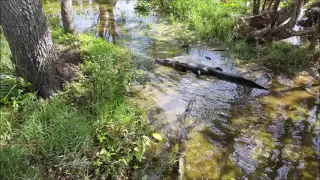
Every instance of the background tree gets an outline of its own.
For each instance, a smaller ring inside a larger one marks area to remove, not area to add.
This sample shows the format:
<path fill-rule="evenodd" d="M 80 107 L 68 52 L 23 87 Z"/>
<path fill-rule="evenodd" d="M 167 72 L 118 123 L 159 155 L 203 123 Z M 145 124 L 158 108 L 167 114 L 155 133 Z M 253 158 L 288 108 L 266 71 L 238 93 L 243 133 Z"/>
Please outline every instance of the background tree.
<path fill-rule="evenodd" d="M 58 60 L 57 54 L 54 50 L 50 32 L 46 22 L 46 20 L 40 0 L 25 0 L 21 1 L 13 0 L 0 0 L 1 19 L 1 23 L 4 33 L 9 44 L 13 60 L 15 64 L 17 74 L 32 84 L 34 90 L 37 91 L 40 96 L 47 97 L 60 90 L 67 76 L 70 71 L 66 70 Z"/>
<path fill-rule="evenodd" d="M 65 31 L 69 33 L 73 33 L 75 32 L 75 28 L 73 22 L 73 17 L 72 4 L 72 0 L 61 0 L 61 14 L 63 26 Z"/>

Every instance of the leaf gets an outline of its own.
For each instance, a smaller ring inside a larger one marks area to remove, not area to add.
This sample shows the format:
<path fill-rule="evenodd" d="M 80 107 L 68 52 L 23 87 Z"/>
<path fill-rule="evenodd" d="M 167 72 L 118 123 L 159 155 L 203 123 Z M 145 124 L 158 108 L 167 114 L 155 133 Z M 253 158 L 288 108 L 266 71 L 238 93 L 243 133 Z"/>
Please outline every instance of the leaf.
<path fill-rule="evenodd" d="M 160 141 L 164 140 L 163 139 L 163 137 L 158 133 L 153 133 L 152 136 L 156 139 Z"/>
<path fill-rule="evenodd" d="M 144 175 L 141 180 L 147 180 L 147 175 Z"/>

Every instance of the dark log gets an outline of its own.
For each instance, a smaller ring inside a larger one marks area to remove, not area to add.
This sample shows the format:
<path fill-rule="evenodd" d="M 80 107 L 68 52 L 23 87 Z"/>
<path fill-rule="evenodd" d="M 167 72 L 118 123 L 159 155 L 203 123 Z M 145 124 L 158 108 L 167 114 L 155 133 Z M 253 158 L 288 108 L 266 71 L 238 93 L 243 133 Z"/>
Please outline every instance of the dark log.
<path fill-rule="evenodd" d="M 174 68 L 177 70 L 185 72 L 190 71 L 194 73 L 199 77 L 200 75 L 204 75 L 213 76 L 217 77 L 218 79 L 234 83 L 247 87 L 260 89 L 269 90 L 269 89 L 258 84 L 253 81 L 246 79 L 243 77 L 220 71 L 222 70 L 219 67 L 215 68 L 209 67 L 201 64 L 197 64 L 187 63 L 177 61 L 173 61 L 165 59 L 155 59 L 156 63 Z"/>

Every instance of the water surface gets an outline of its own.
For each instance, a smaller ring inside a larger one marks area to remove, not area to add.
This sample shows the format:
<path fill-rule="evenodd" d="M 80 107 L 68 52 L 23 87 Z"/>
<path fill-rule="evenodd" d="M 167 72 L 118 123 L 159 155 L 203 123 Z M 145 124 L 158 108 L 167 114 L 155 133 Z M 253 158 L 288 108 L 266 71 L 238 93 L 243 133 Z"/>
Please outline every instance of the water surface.
<path fill-rule="evenodd" d="M 246 63 L 232 58 L 231 51 L 214 51 L 224 46 L 201 43 L 193 43 L 190 48 L 186 49 L 180 46 L 185 43 L 188 35 L 193 36 L 179 25 L 171 25 L 157 16 L 156 12 L 139 12 L 134 9 L 136 2 L 131 0 L 105 1 L 74 1 L 74 20 L 77 31 L 89 33 L 105 38 L 107 41 L 130 48 L 137 56 L 136 64 L 143 77 L 133 82 L 130 99 L 148 111 L 148 119 L 155 129 L 166 138 L 163 142 L 154 143 L 147 150 L 142 168 L 137 171 L 136 178 L 146 177 L 150 179 L 177 179 L 177 159 L 182 152 L 185 158 L 184 171 L 184 179 L 315 179 L 320 178 L 319 171 L 320 149 L 320 124 L 319 120 L 320 88 L 318 81 L 305 72 L 290 78 L 284 75 L 274 75 L 272 70 Z M 193 73 L 182 73 L 167 67 L 153 64 L 154 58 L 172 58 L 176 60 L 187 60 L 213 67 L 221 67 L 224 71 L 236 74 L 240 74 L 270 88 L 270 91 L 246 88 L 242 86 L 205 76 L 198 78 Z M 51 20 L 60 19 L 58 2 L 45 3 L 45 9 Z M 182 144 L 186 147 L 181 153 L 179 148 Z"/>

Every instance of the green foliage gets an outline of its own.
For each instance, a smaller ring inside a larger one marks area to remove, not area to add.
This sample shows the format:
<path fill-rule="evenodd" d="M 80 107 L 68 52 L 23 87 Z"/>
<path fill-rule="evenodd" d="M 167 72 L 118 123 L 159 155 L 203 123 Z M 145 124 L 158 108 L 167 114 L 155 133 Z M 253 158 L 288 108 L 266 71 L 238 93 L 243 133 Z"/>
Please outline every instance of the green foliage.
<path fill-rule="evenodd" d="M 90 77 L 90 82 L 92 85 L 93 90 L 96 95 L 96 100 L 99 109 L 101 104 L 103 105 L 106 99 L 113 102 L 114 101 L 119 102 L 123 101 L 124 96 L 126 92 L 127 86 L 130 80 L 133 73 L 133 68 L 132 57 L 131 53 L 124 49 L 111 44 L 107 43 L 101 38 L 97 38 L 87 35 L 80 35 L 79 39 L 82 45 L 81 48 L 85 62 L 83 68 L 86 75 Z"/>
<path fill-rule="evenodd" d="M 25 92 L 27 92 L 31 89 L 31 85 L 23 80 L 22 78 L 16 77 L 13 75 L 15 72 L 14 64 L 12 62 L 10 49 L 7 41 L 2 33 L 0 33 L 0 88 L 0 108 L 5 105 L 8 106 L 12 106 L 13 110 L 18 110 L 20 106 L 23 106 L 23 100 L 29 97 L 34 95 L 30 94 L 26 94 Z"/>
<path fill-rule="evenodd" d="M 80 35 L 79 39 L 82 45 L 81 48 L 85 62 L 82 69 L 89 78 L 88 83 L 94 95 L 94 108 L 98 118 L 97 127 L 99 146 L 99 151 L 96 155 L 95 160 L 96 175 L 107 178 L 116 178 L 125 177 L 129 164 L 137 163 L 143 153 L 145 144 L 149 140 L 145 135 L 148 131 L 144 114 L 141 114 L 141 110 L 137 107 L 125 101 L 125 97 L 130 80 L 134 73 L 134 67 L 132 61 L 132 54 L 126 50 L 111 44 L 107 43 L 102 39 L 86 35 Z"/>
<path fill-rule="evenodd" d="M 290 73 L 293 73 L 302 69 L 304 68 L 307 63 L 308 53 L 309 55 L 308 49 L 306 48 L 295 46 L 291 44 L 284 42 L 276 42 L 270 46 L 266 46 L 260 47 L 262 48 L 258 50 L 260 55 L 260 56 L 265 64 L 266 65 L 273 68 L 277 68 L 279 71 L 283 71 L 283 70 Z"/>
<path fill-rule="evenodd" d="M 71 34 L 65 33 L 63 29 L 61 28 L 53 28 L 52 32 L 51 33 L 52 38 L 54 43 L 65 45 L 71 46 L 75 46 L 79 45 L 79 41 L 77 37 L 77 36 Z"/>
<path fill-rule="evenodd" d="M 4 34 L 0 33 L 0 74 L 12 74 L 14 70 L 14 67 L 10 58 L 11 56 L 11 52 L 8 43 L 5 38 Z"/>
<path fill-rule="evenodd" d="M 87 176 L 93 175 L 97 177 L 110 179 L 125 178 L 132 166 L 138 166 L 144 152 L 145 147 L 150 139 L 144 135 L 150 132 L 144 114 L 137 106 L 126 101 L 127 88 L 134 73 L 134 67 L 131 53 L 122 48 L 88 35 L 75 36 L 62 34 L 62 29 L 54 29 L 52 33 L 55 42 L 80 46 L 82 56 L 84 63 L 81 68 L 84 74 L 78 81 L 66 85 L 65 91 L 60 93 L 50 100 L 36 99 L 33 94 L 26 94 L 18 89 L 18 94 L 12 94 L 11 97 L 18 102 L 18 107 L 8 103 L 0 107 L 1 143 L 0 159 L 1 164 L 0 179 L 24 179 L 28 178 L 43 179 L 48 178 L 55 179 L 59 176 L 64 178 L 82 179 Z M 14 86 L 18 85 L 18 79 L 13 78 L 10 82 Z M 96 172 L 93 174 L 88 172 Z"/>
<path fill-rule="evenodd" d="M 8 179 L 20 179 L 24 178 L 25 179 L 31 174 L 30 170 L 27 165 L 26 158 L 26 156 L 23 148 L 17 147 L 2 147 L 1 145 L 0 154 L 0 178 L 3 179 L 7 178 Z"/>
<path fill-rule="evenodd" d="M 252 60 L 257 63 L 260 63 L 274 70 L 275 70 L 292 74 L 301 70 L 307 65 L 308 53 L 307 48 L 296 46 L 286 42 L 276 42 L 268 46 L 256 45 L 250 44 L 245 40 L 236 40 L 231 44 L 230 44 L 232 51 L 235 52 L 236 57 L 247 60 Z"/>
<path fill-rule="evenodd" d="M 160 12 L 164 13 L 170 17 L 174 17 L 179 20 L 186 23 L 190 29 L 197 31 L 197 36 L 203 39 L 209 40 L 215 38 L 222 40 L 229 40 L 233 37 L 233 33 L 232 33 L 234 18 L 240 14 L 246 13 L 247 9 L 245 5 L 242 1 L 237 0 L 233 1 L 229 1 L 226 3 L 220 3 L 216 1 L 198 0 L 156 0 L 152 2 L 159 7 Z"/>
<path fill-rule="evenodd" d="M 140 0 L 142 1 L 138 1 L 135 7 L 135 9 L 139 11 L 140 12 L 148 12 L 150 8 L 150 3 L 149 2 L 145 0 Z"/>
<path fill-rule="evenodd" d="M 18 110 L 21 105 L 23 105 L 23 99 L 28 98 L 26 97 L 31 95 L 33 94 L 24 93 L 31 89 L 31 84 L 26 82 L 21 78 L 15 77 L 11 75 L 0 74 L 0 106 L 6 105 L 10 105 L 16 110 Z"/>

